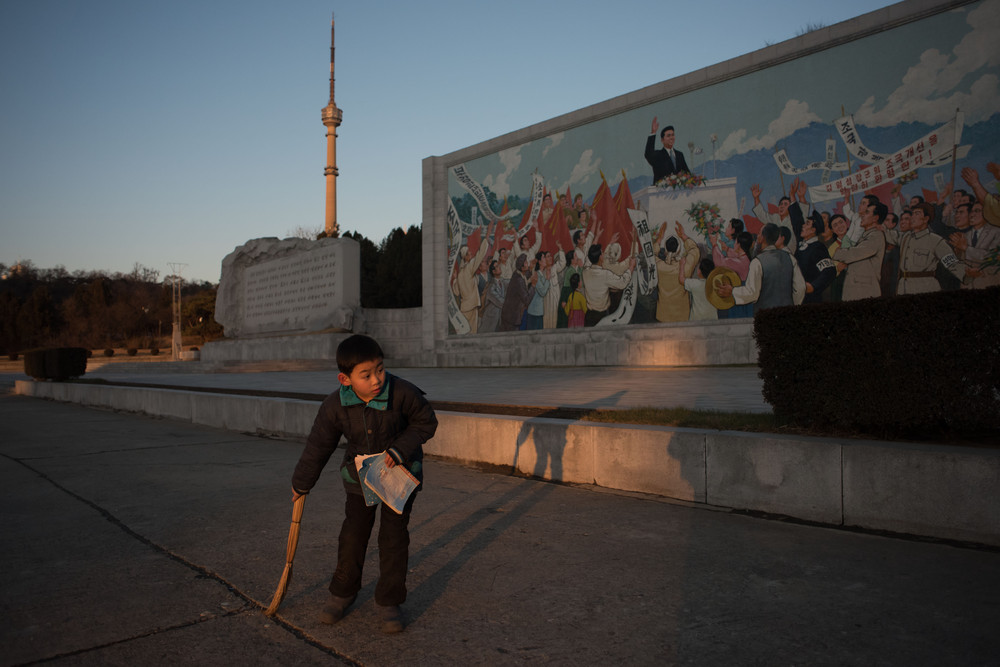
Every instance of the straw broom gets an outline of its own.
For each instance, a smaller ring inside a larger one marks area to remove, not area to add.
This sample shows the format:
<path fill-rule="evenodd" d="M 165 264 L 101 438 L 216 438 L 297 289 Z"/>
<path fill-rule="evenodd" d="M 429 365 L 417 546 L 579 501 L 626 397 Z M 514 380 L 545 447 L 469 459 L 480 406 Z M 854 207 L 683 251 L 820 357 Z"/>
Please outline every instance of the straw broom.
<path fill-rule="evenodd" d="M 270 605 L 264 613 L 269 617 L 276 613 L 286 593 L 291 578 L 293 561 L 297 546 L 301 520 L 306 496 L 302 494 L 294 501 L 292 521 L 290 527 L 286 553 L 286 563 L 276 591 Z"/>

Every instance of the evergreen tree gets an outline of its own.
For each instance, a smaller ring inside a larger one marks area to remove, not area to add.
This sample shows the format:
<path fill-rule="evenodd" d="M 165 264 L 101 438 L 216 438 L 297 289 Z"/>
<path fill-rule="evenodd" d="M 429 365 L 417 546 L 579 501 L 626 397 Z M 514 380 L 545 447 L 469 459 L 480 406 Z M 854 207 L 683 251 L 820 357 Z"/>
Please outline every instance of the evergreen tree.
<path fill-rule="evenodd" d="M 370 240 L 357 232 L 347 232 L 344 237 L 353 239 L 359 243 L 360 247 L 360 299 L 362 307 L 375 307 L 377 290 L 375 280 L 381 250 Z"/>
<path fill-rule="evenodd" d="M 399 308 L 420 306 L 421 300 L 421 245 L 419 229 L 412 225 L 407 233 L 400 228 L 396 228 L 383 240 L 375 280 L 377 293 L 375 308 Z"/>
<path fill-rule="evenodd" d="M 0 297 L 0 351 L 9 354 L 18 352 L 20 348 L 20 339 L 17 329 L 17 320 L 22 304 L 12 292 L 1 292 Z"/>

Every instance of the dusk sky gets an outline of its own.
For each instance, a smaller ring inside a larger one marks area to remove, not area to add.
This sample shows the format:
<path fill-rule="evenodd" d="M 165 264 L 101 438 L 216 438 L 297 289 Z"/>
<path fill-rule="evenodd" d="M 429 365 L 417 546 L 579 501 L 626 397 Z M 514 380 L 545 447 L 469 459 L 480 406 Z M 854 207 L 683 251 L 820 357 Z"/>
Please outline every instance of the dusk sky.
<path fill-rule="evenodd" d="M 289 236 L 296 228 L 321 229 L 324 221 L 326 140 L 319 113 L 328 101 L 330 16 L 336 14 L 336 102 L 345 115 L 338 134 L 338 221 L 342 231 L 358 231 L 377 243 L 394 228 L 422 223 L 421 161 L 795 37 L 810 24 L 831 25 L 893 3 L 856 0 L 827 3 L 775 0 L 763 3 L 710 0 L 694 3 L 616 2 L 379 2 L 184 0 L 167 3 L 131 0 L 9 0 L 0 5 L 0 263 L 31 260 L 36 267 L 129 272 L 136 263 L 168 275 L 170 262 L 185 264 L 184 279 L 218 282 L 222 258 L 250 238 Z"/>

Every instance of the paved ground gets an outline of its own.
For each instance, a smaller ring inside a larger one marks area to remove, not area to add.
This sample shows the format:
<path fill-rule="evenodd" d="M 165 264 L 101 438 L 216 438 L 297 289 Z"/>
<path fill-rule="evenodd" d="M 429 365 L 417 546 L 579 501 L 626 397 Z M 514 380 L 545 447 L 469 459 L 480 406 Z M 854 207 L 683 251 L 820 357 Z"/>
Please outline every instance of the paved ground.
<path fill-rule="evenodd" d="M 413 515 L 407 631 L 385 638 L 376 629 L 372 593 L 378 554 L 370 552 L 364 587 L 355 610 L 336 627 L 316 622 L 332 567 L 343 492 L 334 474 L 325 476 L 307 500 L 292 586 L 276 620 L 261 615 L 282 570 L 291 505 L 288 481 L 302 443 L 258 438 L 181 423 L 8 395 L 0 397 L 0 555 L 0 664 L 81 665 L 238 664 L 488 665 L 853 664 L 994 665 L 1000 653 L 996 593 L 1000 588 L 1000 553 L 763 520 L 669 503 L 650 498 L 495 475 L 432 460 Z"/>
<path fill-rule="evenodd" d="M 756 367 L 715 367 L 672 369 L 638 369 L 615 367 L 587 367 L 583 368 L 515 368 L 457 369 L 417 368 L 388 370 L 415 383 L 426 392 L 430 400 L 536 406 L 610 408 L 653 406 L 748 412 L 770 412 L 770 406 L 764 402 Z M 188 373 L 122 372 L 111 364 L 86 374 L 85 378 L 102 378 L 111 380 L 200 387 L 219 387 L 326 394 L 338 386 L 334 372 Z M 28 379 L 24 374 L 0 374 L 0 384 L 12 386 L 14 379 Z"/>

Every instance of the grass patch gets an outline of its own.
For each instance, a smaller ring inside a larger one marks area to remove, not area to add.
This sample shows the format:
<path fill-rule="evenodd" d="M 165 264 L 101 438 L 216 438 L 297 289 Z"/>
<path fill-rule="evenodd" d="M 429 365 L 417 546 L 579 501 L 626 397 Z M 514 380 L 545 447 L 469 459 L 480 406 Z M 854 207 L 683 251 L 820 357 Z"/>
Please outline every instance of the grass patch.
<path fill-rule="evenodd" d="M 642 407 L 626 409 L 604 409 L 588 410 L 575 417 L 582 420 L 605 423 L 650 425 L 659 426 L 779 434 L 816 437 L 921 442 L 931 442 L 993 448 L 1000 447 L 1000 432 L 968 431 L 944 429 L 938 431 L 917 433 L 869 432 L 853 429 L 849 426 L 819 428 L 793 424 L 786 419 L 771 414 L 741 413 L 673 408 Z"/>
<path fill-rule="evenodd" d="M 581 418 L 587 421 L 610 423 L 651 425 L 705 429 L 758 432 L 779 432 L 788 430 L 787 422 L 771 414 L 749 413 L 736 413 L 678 408 L 641 407 L 637 408 L 609 410 L 605 409 L 589 411 Z"/>

